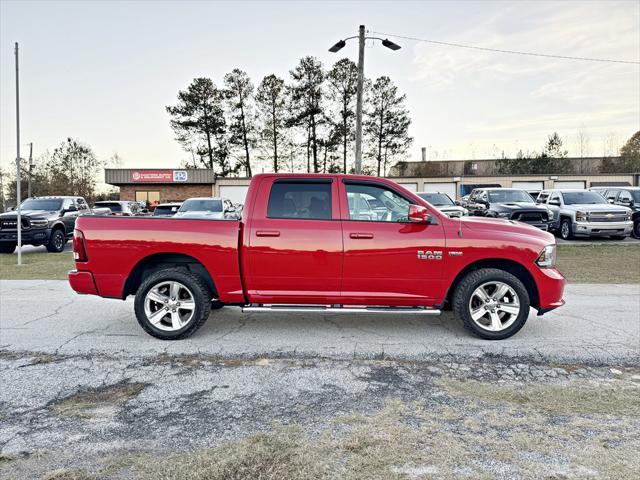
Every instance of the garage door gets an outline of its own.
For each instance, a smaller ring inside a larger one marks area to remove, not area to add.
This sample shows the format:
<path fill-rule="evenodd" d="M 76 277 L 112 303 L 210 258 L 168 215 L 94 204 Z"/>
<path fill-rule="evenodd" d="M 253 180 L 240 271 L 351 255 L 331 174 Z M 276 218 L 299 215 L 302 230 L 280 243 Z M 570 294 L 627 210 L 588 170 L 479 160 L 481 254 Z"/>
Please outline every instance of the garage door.
<path fill-rule="evenodd" d="M 417 192 L 417 183 L 404 183 L 398 182 L 398 184 L 402 186 L 406 189 L 412 192 Z"/>
<path fill-rule="evenodd" d="M 425 183 L 423 190 L 425 192 L 439 192 L 448 194 L 454 201 L 457 197 L 456 192 L 456 182 L 440 182 L 438 183 Z"/>
<path fill-rule="evenodd" d="M 512 181 L 512 187 L 515 188 L 523 189 L 527 191 L 539 191 L 544 190 L 544 181 Z"/>
<path fill-rule="evenodd" d="M 585 187 L 585 182 L 583 181 L 555 181 L 554 184 L 554 188 L 557 189 L 584 189 Z"/>
<path fill-rule="evenodd" d="M 226 198 L 230 199 L 233 203 L 237 203 L 244 204 L 246 196 L 248 190 L 248 186 L 220 186 L 220 196 Z"/>

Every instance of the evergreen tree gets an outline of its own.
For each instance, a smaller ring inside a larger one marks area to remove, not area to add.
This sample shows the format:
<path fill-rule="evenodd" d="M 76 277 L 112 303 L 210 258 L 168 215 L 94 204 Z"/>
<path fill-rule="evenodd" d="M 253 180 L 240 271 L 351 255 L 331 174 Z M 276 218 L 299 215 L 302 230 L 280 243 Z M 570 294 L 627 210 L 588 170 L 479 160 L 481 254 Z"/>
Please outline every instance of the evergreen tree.
<path fill-rule="evenodd" d="M 272 74 L 263 78 L 257 90 L 256 99 L 257 106 L 260 117 L 260 138 L 264 144 L 269 145 L 269 149 L 272 153 L 272 159 L 273 171 L 277 173 L 280 169 L 278 154 L 278 147 L 283 138 L 283 131 L 285 127 L 287 115 L 286 100 L 286 92 L 284 80 Z"/>
<path fill-rule="evenodd" d="M 229 142 L 231 146 L 239 147 L 243 149 L 244 157 L 240 162 L 245 171 L 246 177 L 252 177 L 252 172 L 250 158 L 250 147 L 254 145 L 254 140 L 253 136 L 255 132 L 254 121 L 252 107 L 254 86 L 246 72 L 236 68 L 229 73 L 225 75 L 224 80 L 226 91 L 226 95 L 229 101 L 229 110 L 231 118 L 229 125 Z"/>

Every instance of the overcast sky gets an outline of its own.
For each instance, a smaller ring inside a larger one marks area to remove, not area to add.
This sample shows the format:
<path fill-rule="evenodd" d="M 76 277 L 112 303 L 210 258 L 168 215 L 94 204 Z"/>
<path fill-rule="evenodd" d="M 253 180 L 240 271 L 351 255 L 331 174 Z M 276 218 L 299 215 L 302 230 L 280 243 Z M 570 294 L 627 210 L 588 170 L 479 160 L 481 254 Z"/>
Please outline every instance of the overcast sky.
<path fill-rule="evenodd" d="M 275 73 L 288 79 L 288 73 L 304 55 L 316 55 L 326 66 L 345 55 L 357 61 L 357 44 L 351 41 L 337 56 L 326 51 L 337 39 L 356 34 L 359 23 L 372 31 L 503 49 L 638 61 L 640 57 L 640 1 L 490 2 L 186 2 L 115 2 L 1 1 L 0 86 L 0 165 L 6 168 L 15 156 L 14 42 L 20 42 L 22 143 L 34 142 L 36 154 L 52 149 L 69 135 L 88 143 L 103 160 L 117 152 L 129 167 L 174 167 L 188 157 L 174 140 L 165 106 L 175 102 L 177 91 L 186 87 L 195 76 L 209 76 L 220 86 L 225 73 L 236 67 L 246 70 L 257 85 L 264 75 Z M 431 158 L 480 158 L 542 147 L 546 135 L 556 130 L 565 138 L 571 154 L 576 154 L 576 135 L 581 128 L 589 136 L 591 155 L 603 155 L 607 138 L 620 145 L 640 128 L 640 66 L 563 60 L 483 52 L 393 38 L 403 48 L 395 53 L 377 44 L 367 45 L 365 67 L 367 76 L 389 75 L 407 95 L 413 123 L 410 134 L 416 139 L 410 155 L 418 161 L 421 146 L 428 146 Z"/>

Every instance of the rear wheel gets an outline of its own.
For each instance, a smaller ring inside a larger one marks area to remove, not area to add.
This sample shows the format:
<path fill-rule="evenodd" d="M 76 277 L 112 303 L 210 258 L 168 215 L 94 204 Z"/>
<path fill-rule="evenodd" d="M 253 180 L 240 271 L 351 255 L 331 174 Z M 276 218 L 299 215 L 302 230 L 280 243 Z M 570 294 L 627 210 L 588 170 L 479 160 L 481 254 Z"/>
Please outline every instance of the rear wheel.
<path fill-rule="evenodd" d="M 0 253 L 7 254 L 11 254 L 15 251 L 17 244 L 3 244 L 5 245 L 0 245 Z"/>
<path fill-rule="evenodd" d="M 635 222 L 633 227 L 632 236 L 637 239 L 640 239 L 640 220 Z"/>
<path fill-rule="evenodd" d="M 146 278 L 136 293 L 135 302 L 135 311 L 138 322 L 146 332 L 155 337 L 165 340 L 173 340 L 185 338 L 191 335 L 201 327 L 208 318 L 211 310 L 211 293 L 200 277 L 188 271 L 181 269 L 165 269 L 152 274 Z"/>
<path fill-rule="evenodd" d="M 506 271 L 488 268 L 474 271 L 466 275 L 457 286 L 453 298 L 453 309 L 456 316 L 468 331 L 482 339 L 496 340 L 508 338 L 516 333 L 523 327 L 527 320 L 530 308 L 530 301 L 528 293 L 525 287 L 519 279 Z"/>
<path fill-rule="evenodd" d="M 59 228 L 54 230 L 51 234 L 49 241 L 46 246 L 48 252 L 55 253 L 60 253 L 64 251 L 65 245 L 67 240 L 64 233 L 62 229 Z"/>

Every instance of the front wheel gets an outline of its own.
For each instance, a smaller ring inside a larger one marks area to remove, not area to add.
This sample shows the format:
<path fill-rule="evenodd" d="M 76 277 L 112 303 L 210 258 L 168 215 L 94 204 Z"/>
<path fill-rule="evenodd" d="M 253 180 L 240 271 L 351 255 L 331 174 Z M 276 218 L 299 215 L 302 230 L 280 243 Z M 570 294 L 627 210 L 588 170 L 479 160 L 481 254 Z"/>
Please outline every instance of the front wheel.
<path fill-rule="evenodd" d="M 154 273 L 147 277 L 137 291 L 135 299 L 135 311 L 138 322 L 146 332 L 155 337 L 165 340 L 174 340 L 186 338 L 191 335 L 201 327 L 208 318 L 211 310 L 211 293 L 200 277 L 188 271 L 181 269 L 166 269 Z"/>
<path fill-rule="evenodd" d="M 487 268 L 474 271 L 466 275 L 457 286 L 453 298 L 453 308 L 455 315 L 469 332 L 481 338 L 491 340 L 498 340 L 508 338 L 516 333 L 523 327 L 527 320 L 530 308 L 530 300 L 527 290 L 519 279 L 513 275 L 503 270 Z"/>
<path fill-rule="evenodd" d="M 5 245 L 0 245 L 0 253 L 7 254 L 11 254 L 15 251 L 17 244 L 3 244 Z"/>
<path fill-rule="evenodd" d="M 55 253 L 60 253 L 64 251 L 65 246 L 67 239 L 66 241 L 65 233 L 59 228 L 54 230 L 51 234 L 49 241 L 46 247 L 48 252 Z"/>
<path fill-rule="evenodd" d="M 561 238 L 565 240 L 569 240 L 573 238 L 573 229 L 572 224 L 570 219 L 565 218 L 561 220 L 559 231 L 560 235 Z"/>
<path fill-rule="evenodd" d="M 640 221 L 636 221 L 634 224 L 632 234 L 633 237 L 637 239 L 640 239 Z"/>

